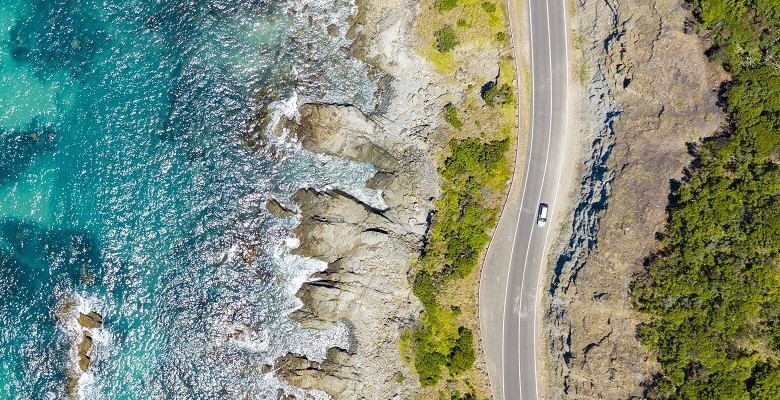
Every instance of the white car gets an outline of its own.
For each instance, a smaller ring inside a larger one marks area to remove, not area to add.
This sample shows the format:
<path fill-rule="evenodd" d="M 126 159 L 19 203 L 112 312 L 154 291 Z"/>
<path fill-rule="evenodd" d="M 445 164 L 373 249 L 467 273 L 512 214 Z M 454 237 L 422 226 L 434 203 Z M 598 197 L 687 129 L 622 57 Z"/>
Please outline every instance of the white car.
<path fill-rule="evenodd" d="M 540 227 L 544 227 L 546 224 L 548 216 L 548 205 L 544 203 L 540 203 L 537 218 L 537 225 Z"/>

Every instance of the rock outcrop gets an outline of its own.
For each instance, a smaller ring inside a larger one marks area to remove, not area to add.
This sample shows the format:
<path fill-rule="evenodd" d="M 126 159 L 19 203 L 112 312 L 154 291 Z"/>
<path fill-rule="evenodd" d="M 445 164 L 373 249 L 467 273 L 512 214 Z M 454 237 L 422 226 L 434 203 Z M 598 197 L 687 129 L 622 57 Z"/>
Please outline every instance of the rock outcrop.
<path fill-rule="evenodd" d="M 580 98 L 580 132 L 592 146 L 583 157 L 584 178 L 576 196 L 574 217 L 555 254 L 547 320 L 550 337 L 550 369 L 548 398 L 590 398 L 613 399 L 643 398 L 645 385 L 659 369 L 654 357 L 638 342 L 636 329 L 641 317 L 632 308 L 630 296 L 631 283 L 656 244 L 655 233 L 664 229 L 671 180 L 680 179 L 683 170 L 691 161 L 687 144 L 714 133 L 725 121 L 717 105 L 717 90 L 726 75 L 703 55 L 706 45 L 698 37 L 685 33 L 688 13 L 681 2 L 676 0 L 579 0 L 573 18 L 576 34 L 572 36 L 579 55 L 577 77 L 583 79 Z"/>
<path fill-rule="evenodd" d="M 482 57 L 467 57 L 462 67 L 448 77 L 440 75 L 432 64 L 421 57 L 416 49 L 430 46 L 429 39 L 416 37 L 415 22 L 423 3 L 416 0 L 358 0 L 358 12 L 349 34 L 355 39 L 353 54 L 381 72 L 379 107 L 371 113 L 346 105 L 306 105 L 300 108 L 300 120 L 294 131 L 303 146 L 314 152 L 334 155 L 373 164 L 379 172 L 366 185 L 381 191 L 387 208 L 378 210 L 338 191 L 301 190 L 293 198 L 301 213 L 301 223 L 294 232 L 301 243 L 294 252 L 329 262 L 328 268 L 303 286 L 298 294 L 304 305 L 290 316 L 305 327 L 326 328 L 339 324 L 347 325 L 353 338 L 349 349 L 330 349 L 325 362 L 315 363 L 293 354 L 278 360 L 273 367 L 287 381 L 301 388 L 322 390 L 336 399 L 410 399 L 419 397 L 422 392 L 412 368 L 402 361 L 398 345 L 401 332 L 416 321 L 423 309 L 413 294 L 408 274 L 410 264 L 419 257 L 435 200 L 439 195 L 439 178 L 437 166 L 450 135 L 436 134 L 445 104 L 468 100 L 467 88 L 496 78 L 503 50 L 487 49 Z"/>

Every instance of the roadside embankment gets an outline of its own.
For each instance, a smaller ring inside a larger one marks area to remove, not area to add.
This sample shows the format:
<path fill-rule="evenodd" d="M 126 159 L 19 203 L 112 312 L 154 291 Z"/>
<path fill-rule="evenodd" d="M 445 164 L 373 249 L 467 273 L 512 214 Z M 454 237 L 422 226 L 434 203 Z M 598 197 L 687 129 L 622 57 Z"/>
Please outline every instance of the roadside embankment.
<path fill-rule="evenodd" d="M 642 320 L 631 304 L 630 288 L 635 276 L 642 271 L 644 259 L 654 250 L 655 236 L 664 226 L 671 181 L 680 178 L 691 159 L 687 144 L 712 134 L 725 122 L 717 104 L 717 89 L 726 76 L 718 67 L 708 61 L 704 54 L 705 44 L 696 36 L 686 33 L 687 12 L 680 1 L 600 1 L 583 0 L 570 3 L 573 47 L 572 83 L 579 111 L 576 125 L 581 139 L 590 144 L 587 152 L 571 154 L 581 160 L 581 184 L 571 194 L 575 205 L 572 218 L 553 249 L 546 324 L 549 335 L 547 398 L 599 398 L 608 399 L 643 398 L 645 389 L 643 385 L 659 369 L 653 358 L 637 339 L 637 326 Z"/>

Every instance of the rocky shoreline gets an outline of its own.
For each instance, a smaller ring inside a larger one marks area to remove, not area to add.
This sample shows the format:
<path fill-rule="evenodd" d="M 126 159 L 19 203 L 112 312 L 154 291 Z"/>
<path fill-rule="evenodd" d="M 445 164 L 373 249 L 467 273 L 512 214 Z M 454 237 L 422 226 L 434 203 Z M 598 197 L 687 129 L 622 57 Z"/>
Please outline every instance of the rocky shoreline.
<path fill-rule="evenodd" d="M 575 206 L 574 216 L 554 249 L 548 313 L 545 318 L 548 334 L 548 399 L 575 399 L 590 398 L 613 399 L 642 398 L 658 367 L 653 356 L 638 341 L 636 329 L 641 320 L 631 303 L 631 284 L 656 245 L 655 233 L 663 229 L 671 184 L 682 176 L 683 170 L 691 161 L 687 145 L 713 133 L 725 122 L 717 103 L 717 91 L 726 74 L 703 55 L 708 44 L 686 31 L 691 17 L 680 0 L 642 2 L 634 0 L 579 1 L 574 8 L 574 38 L 582 81 L 578 83 L 579 129 L 583 141 L 590 144 L 588 151 L 580 155 L 582 180 L 572 195 Z"/>
<path fill-rule="evenodd" d="M 272 368 L 286 381 L 300 388 L 321 390 L 336 399 L 409 399 L 420 393 L 420 387 L 412 369 L 402 361 L 398 344 L 403 329 L 413 324 L 421 311 L 421 305 L 413 294 L 408 274 L 410 263 L 419 256 L 433 204 L 439 193 L 437 166 L 439 153 L 429 136 L 437 127 L 445 101 L 439 75 L 412 50 L 411 31 L 419 2 L 396 0 L 386 2 L 362 1 L 350 33 L 356 41 L 353 53 L 387 75 L 380 108 L 368 116 L 350 105 L 303 105 L 300 110 L 300 119 L 293 131 L 304 147 L 311 151 L 373 164 L 379 172 L 366 184 L 371 188 L 381 190 L 388 209 L 377 210 L 337 190 L 324 191 L 299 190 L 293 199 L 300 209 L 301 222 L 294 232 L 301 244 L 294 253 L 328 262 L 328 268 L 303 285 L 297 294 L 304 305 L 289 316 L 306 328 L 326 329 L 340 323 L 349 326 L 351 345 L 348 349 L 331 348 L 324 363 L 315 363 L 293 353 L 278 360 Z M 283 213 L 288 211 L 271 201 L 268 208 Z"/>

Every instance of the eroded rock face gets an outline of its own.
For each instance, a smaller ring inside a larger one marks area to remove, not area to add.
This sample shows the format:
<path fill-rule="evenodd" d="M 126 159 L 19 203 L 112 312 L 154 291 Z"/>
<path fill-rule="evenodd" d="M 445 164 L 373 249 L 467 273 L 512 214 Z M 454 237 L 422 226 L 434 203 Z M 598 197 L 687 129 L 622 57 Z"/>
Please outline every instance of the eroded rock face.
<path fill-rule="evenodd" d="M 378 136 L 378 126 L 359 110 L 353 107 L 325 107 L 313 105 L 305 105 L 300 109 L 301 119 L 300 127 L 296 131 L 299 139 L 304 147 L 314 152 L 335 155 L 354 160 L 372 163 L 379 171 L 392 171 L 397 169 L 399 161 L 388 152 L 371 140 Z"/>
<path fill-rule="evenodd" d="M 725 122 L 717 104 L 717 89 L 727 76 L 704 56 L 705 45 L 699 38 L 685 33 L 687 12 L 679 1 L 598 0 L 579 0 L 575 18 L 577 35 L 583 35 L 579 55 L 587 70 L 580 98 L 581 132 L 592 146 L 584 156 L 585 175 L 577 197 L 575 217 L 557 253 L 549 312 L 546 318 L 551 338 L 550 347 L 551 372 L 548 398 L 591 398 L 614 399 L 640 398 L 644 397 L 644 386 L 659 369 L 654 357 L 638 342 L 636 330 L 640 317 L 631 304 L 629 286 L 656 244 L 654 234 L 664 228 L 671 179 L 680 179 L 683 170 L 691 161 L 686 144 L 712 134 Z"/>

